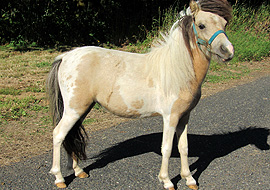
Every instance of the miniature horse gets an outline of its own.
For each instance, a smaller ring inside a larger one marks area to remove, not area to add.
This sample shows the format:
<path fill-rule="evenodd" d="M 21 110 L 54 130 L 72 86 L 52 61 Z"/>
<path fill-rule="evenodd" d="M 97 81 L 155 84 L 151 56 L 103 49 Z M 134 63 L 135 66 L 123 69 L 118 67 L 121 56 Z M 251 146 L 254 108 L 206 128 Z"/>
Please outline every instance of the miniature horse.
<path fill-rule="evenodd" d="M 69 156 L 69 166 L 73 168 L 77 177 L 84 178 L 89 176 L 78 165 L 78 160 L 86 158 L 85 148 L 86 144 L 85 138 L 86 134 L 82 125 L 84 119 L 94 105 L 98 103 L 114 114 L 125 117 L 143 117 L 161 115 L 164 123 L 162 145 L 162 163 L 158 177 L 165 189 L 173 190 L 174 186 L 169 177 L 168 166 L 172 148 L 173 138 L 176 131 L 178 139 L 178 147 L 181 157 L 181 175 L 186 181 L 186 185 L 192 189 L 199 189 L 189 169 L 188 158 L 187 125 L 189 118 L 190 112 L 197 104 L 201 95 L 201 86 L 206 74 L 212 57 L 224 62 L 231 60 L 234 54 L 234 49 L 224 30 L 231 16 L 232 8 L 226 0 L 202 0 L 198 2 L 191 0 L 190 5 L 191 14 L 183 17 L 174 24 L 169 34 L 163 35 L 164 39 L 155 44 L 149 53 L 143 54 L 131 53 L 97 47 L 80 47 L 57 57 L 54 62 L 47 81 L 47 89 L 55 128 L 53 132 L 53 164 L 50 172 L 56 176 L 55 185 L 60 188 L 66 187 L 60 168 L 60 148 L 62 143 Z"/>

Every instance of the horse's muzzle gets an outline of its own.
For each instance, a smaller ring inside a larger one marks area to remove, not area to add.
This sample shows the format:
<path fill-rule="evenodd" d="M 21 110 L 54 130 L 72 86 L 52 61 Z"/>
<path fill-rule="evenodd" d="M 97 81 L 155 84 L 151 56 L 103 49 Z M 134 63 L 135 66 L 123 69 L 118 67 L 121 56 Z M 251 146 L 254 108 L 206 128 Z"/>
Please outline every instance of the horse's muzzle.
<path fill-rule="evenodd" d="M 223 56 L 222 55 L 223 59 L 222 61 L 226 62 L 231 60 L 233 58 L 234 54 L 234 46 L 233 48 L 232 44 L 230 44 L 226 46 L 225 45 L 221 45 L 220 47 L 220 51 Z"/>

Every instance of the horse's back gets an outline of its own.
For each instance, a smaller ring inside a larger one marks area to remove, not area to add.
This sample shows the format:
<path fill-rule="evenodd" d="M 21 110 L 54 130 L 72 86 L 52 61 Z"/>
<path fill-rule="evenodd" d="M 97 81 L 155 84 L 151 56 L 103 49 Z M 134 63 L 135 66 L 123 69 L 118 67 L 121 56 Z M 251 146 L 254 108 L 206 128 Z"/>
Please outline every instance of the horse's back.
<path fill-rule="evenodd" d="M 92 46 L 86 46 L 84 47 L 80 47 L 68 52 L 57 57 L 62 60 L 61 67 L 65 70 L 73 73 L 77 71 L 81 73 L 87 72 L 90 68 L 90 72 L 87 73 L 96 74 L 102 74 L 103 71 L 105 75 L 106 71 L 115 72 L 119 73 L 125 70 L 126 66 L 131 65 L 132 68 L 136 62 L 142 63 L 142 57 L 145 57 L 141 54 L 137 54 L 115 50 L 108 49 Z"/>

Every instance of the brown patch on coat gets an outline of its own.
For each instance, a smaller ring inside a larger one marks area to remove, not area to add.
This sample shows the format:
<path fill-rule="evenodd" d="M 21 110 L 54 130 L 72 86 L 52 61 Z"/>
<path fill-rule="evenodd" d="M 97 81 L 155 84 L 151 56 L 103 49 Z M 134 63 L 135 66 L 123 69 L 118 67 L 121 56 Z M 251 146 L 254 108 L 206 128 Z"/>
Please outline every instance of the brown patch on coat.
<path fill-rule="evenodd" d="M 142 103 L 138 101 L 139 104 L 137 104 L 134 102 L 133 101 L 132 107 L 136 108 L 134 109 L 129 109 L 127 105 L 125 103 L 120 95 L 118 96 L 114 95 L 113 99 L 113 103 L 111 100 L 110 104 L 107 109 L 114 114 L 119 116 L 124 117 L 133 118 L 138 117 L 142 114 L 137 110 L 139 109 L 144 105 L 139 105 Z"/>
<path fill-rule="evenodd" d="M 129 109 L 126 116 L 125 114 L 124 117 L 136 118 L 141 116 L 141 113 L 139 111 L 135 110 L 133 110 Z"/>
<path fill-rule="evenodd" d="M 108 97 L 105 99 L 108 100 L 109 98 L 109 102 L 104 102 L 103 98 L 98 98 L 99 103 L 106 109 L 110 112 L 114 114 L 122 117 L 126 117 L 130 118 L 134 117 L 138 117 L 141 115 L 137 109 L 139 109 L 139 107 L 143 107 L 140 105 L 143 104 L 143 101 L 134 101 L 134 106 L 138 107 L 134 109 L 129 109 L 125 102 L 120 94 L 120 86 L 116 86 L 111 93 L 109 93 Z"/>
<path fill-rule="evenodd" d="M 199 87 L 201 87 L 201 85 L 207 73 L 209 66 L 210 62 L 210 58 L 207 58 L 202 52 L 197 45 L 196 43 L 194 49 L 192 49 L 192 55 L 193 53 L 192 59 L 194 71 L 195 72 L 196 82 L 194 80 L 193 84 L 193 88 L 195 88 L 194 90 Z M 195 40 L 195 35 L 193 37 Z"/>
<path fill-rule="evenodd" d="M 65 79 L 68 80 L 72 78 L 72 75 L 70 75 Z"/>
<path fill-rule="evenodd" d="M 157 112 L 153 113 L 150 115 L 150 117 L 161 116 L 161 114 Z"/>
<path fill-rule="evenodd" d="M 171 110 L 170 119 L 170 126 L 172 127 L 176 127 L 180 118 L 188 111 L 193 100 L 192 94 L 188 90 L 186 91 L 181 91 L 179 97 L 174 103 Z"/>
<path fill-rule="evenodd" d="M 112 93 L 113 95 L 113 90 L 112 92 L 110 92 L 109 96 L 107 98 L 107 104 L 109 104 Z"/>
<path fill-rule="evenodd" d="M 154 87 L 154 83 L 152 78 L 151 77 L 148 81 L 148 87 L 150 88 Z"/>
<path fill-rule="evenodd" d="M 78 112 L 78 114 L 82 115 L 86 112 L 89 107 L 93 102 L 94 93 L 90 90 L 94 87 L 93 86 L 90 79 L 89 81 L 89 74 L 94 73 L 92 72 L 99 63 L 99 57 L 94 53 L 90 53 L 92 54 L 87 54 L 82 57 L 80 63 L 77 68 L 79 74 L 75 82 L 74 96 L 70 99 L 69 106 L 74 109 Z"/>
<path fill-rule="evenodd" d="M 123 98 L 121 96 L 119 90 L 120 92 L 120 86 L 117 86 L 109 93 L 106 99 L 106 102 L 102 102 L 104 101 L 103 98 L 98 96 L 97 100 L 103 105 L 106 109 L 114 114 L 121 116 L 128 111 L 128 107 L 124 102 Z"/>
<path fill-rule="evenodd" d="M 144 103 L 145 102 L 141 99 L 142 100 L 137 100 L 132 102 L 131 105 L 133 107 L 136 109 L 141 109 L 143 107 Z"/>
<path fill-rule="evenodd" d="M 197 45 L 195 43 L 195 48 L 190 50 L 192 50 L 192 58 L 193 66 L 195 74 L 195 78 L 194 80 L 190 82 L 190 89 L 186 89 L 181 91 L 180 90 L 179 97 L 174 103 L 171 110 L 170 122 L 170 126 L 175 127 L 177 126 L 178 122 L 181 117 L 189 112 L 196 106 L 200 99 L 201 95 L 201 86 L 206 75 L 209 67 L 210 61 L 199 49 Z M 193 36 L 193 42 L 196 41 L 194 40 L 195 36 Z"/>

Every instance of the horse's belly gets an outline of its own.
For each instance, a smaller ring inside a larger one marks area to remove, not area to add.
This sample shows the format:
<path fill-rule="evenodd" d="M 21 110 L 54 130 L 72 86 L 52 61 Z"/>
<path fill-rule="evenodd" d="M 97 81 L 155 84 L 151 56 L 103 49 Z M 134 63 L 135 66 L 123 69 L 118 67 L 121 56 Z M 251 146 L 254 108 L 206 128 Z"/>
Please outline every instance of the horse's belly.
<path fill-rule="evenodd" d="M 150 94 L 144 91 L 140 92 L 136 92 L 132 90 L 131 90 L 127 93 L 121 91 L 120 87 L 116 87 L 111 91 L 104 92 L 101 94 L 97 96 L 97 102 L 98 102 L 105 108 L 109 111 L 116 115 L 123 117 L 147 117 L 149 116 L 158 115 L 157 111 L 156 106 L 155 98 L 152 98 Z"/>

